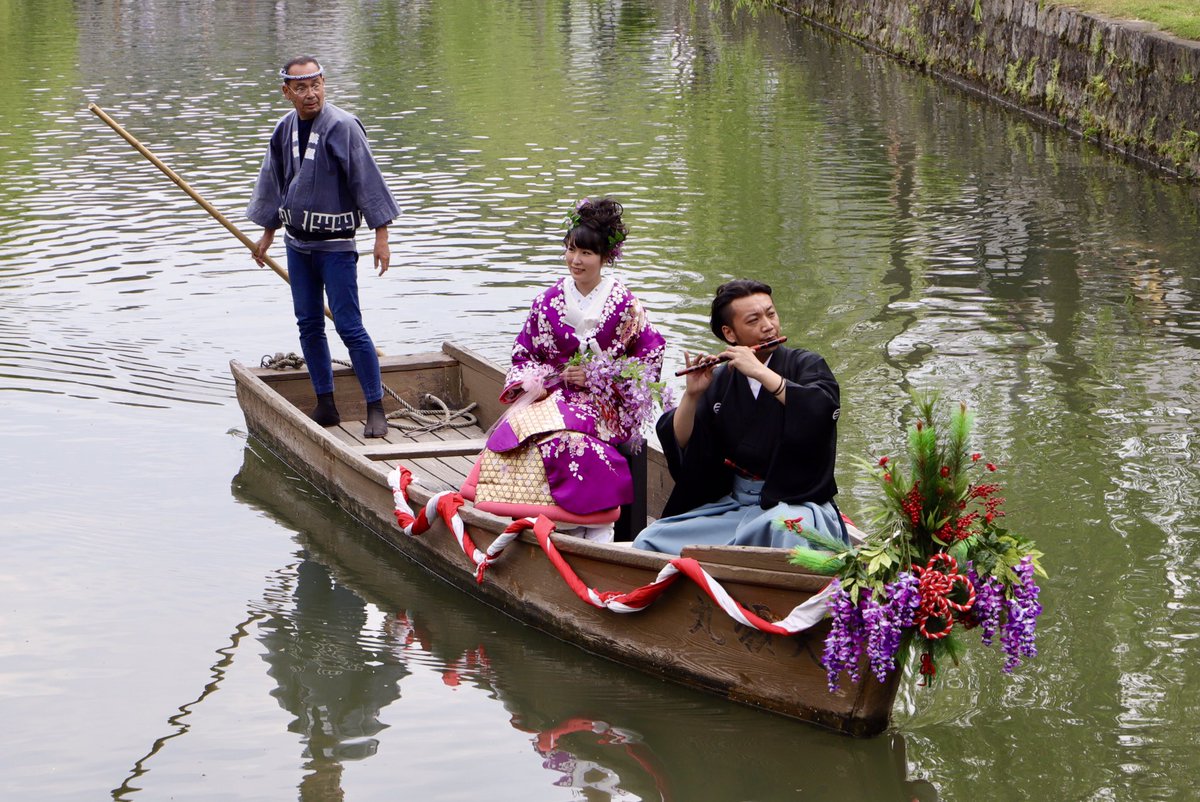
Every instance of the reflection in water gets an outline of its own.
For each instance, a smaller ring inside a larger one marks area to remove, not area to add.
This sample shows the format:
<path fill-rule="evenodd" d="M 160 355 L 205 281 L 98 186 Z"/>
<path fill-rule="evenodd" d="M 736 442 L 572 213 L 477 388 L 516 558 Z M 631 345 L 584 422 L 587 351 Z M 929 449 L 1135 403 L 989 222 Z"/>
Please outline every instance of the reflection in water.
<path fill-rule="evenodd" d="M 232 488 L 237 498 L 267 512 L 294 531 L 304 550 L 293 590 L 272 587 L 266 595 L 261 637 L 277 688 L 273 693 L 296 718 L 288 728 L 305 736 L 306 771 L 300 798 L 338 798 L 344 763 L 376 754 L 384 707 L 404 709 L 398 682 L 416 669 L 436 671 L 449 694 L 473 687 L 502 702 L 515 729 L 526 734 L 553 786 L 576 789 L 588 799 L 825 799 L 833 792 L 846 799 L 904 800 L 937 798 L 929 783 L 907 781 L 902 739 L 897 734 L 862 742 L 818 731 L 797 722 L 719 702 L 590 657 L 515 622 L 430 578 L 319 496 L 273 457 L 251 442 Z M 694 773 L 679 770 L 682 765 L 696 766 Z"/>
<path fill-rule="evenodd" d="M 173 729 L 170 733 L 155 740 L 150 750 L 135 762 L 132 770 L 121 785 L 111 791 L 113 799 L 128 802 L 141 788 L 135 783 L 150 770 L 148 764 L 170 741 L 187 733 L 192 725 L 187 720 L 198 706 L 219 689 L 234 659 L 235 653 L 253 623 L 264 617 L 261 612 L 250 612 L 245 620 L 236 626 L 230 638 L 230 645 L 217 650 L 220 658 L 210 669 L 211 682 L 206 684 L 197 698 L 180 706 L 177 713 L 171 716 L 167 722 Z"/>
<path fill-rule="evenodd" d="M 272 694 L 295 717 L 288 730 L 300 734 L 304 742 L 305 774 L 300 785 L 301 800 L 341 800 L 342 763 L 374 756 L 379 743 L 375 736 L 386 726 L 379 721 L 379 711 L 399 697 L 399 681 L 409 673 L 389 638 L 365 630 L 367 605 L 354 591 L 338 583 L 325 566 L 303 551 L 290 595 L 284 588 L 269 588 L 263 607 L 269 611 L 259 626 L 271 677 L 279 684 Z"/>

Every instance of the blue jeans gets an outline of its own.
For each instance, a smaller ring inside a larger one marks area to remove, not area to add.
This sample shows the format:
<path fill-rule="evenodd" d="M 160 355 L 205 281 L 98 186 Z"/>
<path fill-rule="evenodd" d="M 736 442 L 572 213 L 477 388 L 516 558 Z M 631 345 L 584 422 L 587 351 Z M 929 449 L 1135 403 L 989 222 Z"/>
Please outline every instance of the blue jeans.
<path fill-rule="evenodd" d="M 333 392 L 332 362 L 325 330 L 324 308 L 326 294 L 337 332 L 349 353 L 350 360 L 367 402 L 379 401 L 383 395 L 378 357 L 372 339 L 363 326 L 357 288 L 357 253 L 353 251 L 321 252 L 303 252 L 287 246 L 287 264 L 301 347 L 315 392 L 321 394 Z"/>

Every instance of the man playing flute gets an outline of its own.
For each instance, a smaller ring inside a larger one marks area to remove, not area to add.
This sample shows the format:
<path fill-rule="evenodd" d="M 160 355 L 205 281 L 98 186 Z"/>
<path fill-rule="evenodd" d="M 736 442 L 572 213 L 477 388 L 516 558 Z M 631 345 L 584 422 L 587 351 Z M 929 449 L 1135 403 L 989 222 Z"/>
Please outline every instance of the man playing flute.
<path fill-rule="evenodd" d="M 768 284 L 741 278 L 719 286 L 712 304 L 710 327 L 727 346 L 718 356 L 685 357 L 690 368 L 700 359 L 714 362 L 707 369 L 688 372 L 686 389 L 678 407 L 660 417 L 656 429 L 676 485 L 664 509 L 664 517 L 645 529 L 633 543 L 638 548 L 677 555 L 684 546 L 697 544 L 790 547 L 803 542 L 795 533 L 774 523 L 781 519 L 802 519 L 803 526 L 845 541 L 849 539 L 833 498 L 837 491 L 834 475 L 840 396 L 838 383 L 823 357 L 810 351 L 777 346 L 755 349 L 760 344 L 781 337 L 782 327 Z"/>

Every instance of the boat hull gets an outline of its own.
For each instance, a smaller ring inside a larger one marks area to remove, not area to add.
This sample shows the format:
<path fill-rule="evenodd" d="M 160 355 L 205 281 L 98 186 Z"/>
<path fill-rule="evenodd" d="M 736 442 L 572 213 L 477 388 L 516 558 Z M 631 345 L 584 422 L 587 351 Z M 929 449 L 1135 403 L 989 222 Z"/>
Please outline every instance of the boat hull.
<path fill-rule="evenodd" d="M 794 636 L 772 635 L 734 621 L 695 584 L 681 578 L 644 612 L 621 614 L 591 606 L 578 598 L 543 552 L 532 532 L 523 533 L 477 583 L 472 565 L 442 521 L 418 536 L 407 536 L 395 522 L 393 496 L 385 477 L 397 462 L 368 458 L 362 448 L 314 424 L 303 412 L 312 397 L 305 372 L 249 369 L 236 361 L 230 364 L 249 433 L 297 472 L 410 559 L 442 579 L 519 620 L 585 650 L 669 680 L 854 736 L 872 736 L 887 728 L 897 685 L 896 677 L 880 684 L 865 671 L 859 684 L 843 679 L 841 691 L 830 693 L 820 659 L 829 622 Z M 778 620 L 827 584 L 826 578 L 797 572 L 780 549 L 699 548 L 687 550 L 741 605 L 768 620 Z M 442 354 L 382 358 L 383 382 L 413 404 L 427 391 L 455 404 L 478 399 L 480 423 L 486 427 L 500 411 L 496 399 L 501 373 L 469 352 L 447 344 Z M 584 584 L 600 591 L 626 591 L 652 583 L 669 558 L 620 545 L 595 543 L 556 533 L 550 538 Z M 510 522 L 466 506 L 459 511 L 468 534 L 480 549 L 486 549 Z M 650 453 L 650 510 L 654 514 L 670 484 L 660 454 Z M 337 402 L 345 417 L 355 413 L 356 380 L 347 371 L 334 379 L 347 396 Z M 412 468 L 419 479 L 409 489 L 411 506 L 417 510 L 437 490 L 423 485 L 420 468 Z"/>

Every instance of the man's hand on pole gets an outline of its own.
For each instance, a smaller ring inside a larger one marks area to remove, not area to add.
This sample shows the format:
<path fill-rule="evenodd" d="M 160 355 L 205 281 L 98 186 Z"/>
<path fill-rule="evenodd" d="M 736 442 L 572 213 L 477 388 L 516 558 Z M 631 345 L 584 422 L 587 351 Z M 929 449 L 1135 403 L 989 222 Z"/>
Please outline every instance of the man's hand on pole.
<path fill-rule="evenodd" d="M 273 241 L 275 234 L 274 229 L 264 229 L 263 234 L 256 243 L 252 251 L 252 255 L 257 265 L 261 267 L 266 266 L 265 260 L 269 249 Z"/>

